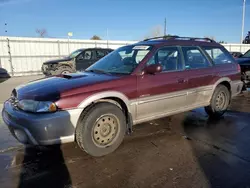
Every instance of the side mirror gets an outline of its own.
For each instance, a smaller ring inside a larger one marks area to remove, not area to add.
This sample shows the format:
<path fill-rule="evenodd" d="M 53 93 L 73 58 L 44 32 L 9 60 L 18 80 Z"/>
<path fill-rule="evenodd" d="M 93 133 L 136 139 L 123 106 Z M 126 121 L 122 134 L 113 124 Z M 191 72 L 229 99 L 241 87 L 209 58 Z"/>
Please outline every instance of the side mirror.
<path fill-rule="evenodd" d="M 159 64 L 152 64 L 148 66 L 144 69 L 145 74 L 146 73 L 149 74 L 153 74 L 158 73 L 162 71 L 162 66 Z"/>

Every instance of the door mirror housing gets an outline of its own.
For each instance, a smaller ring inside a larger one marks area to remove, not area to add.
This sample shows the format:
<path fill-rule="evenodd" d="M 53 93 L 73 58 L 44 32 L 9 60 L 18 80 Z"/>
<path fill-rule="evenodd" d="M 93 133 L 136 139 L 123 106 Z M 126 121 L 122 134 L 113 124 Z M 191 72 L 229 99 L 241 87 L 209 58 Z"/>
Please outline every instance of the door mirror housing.
<path fill-rule="evenodd" d="M 152 65 L 148 65 L 144 70 L 145 73 L 148 74 L 155 74 L 161 72 L 162 72 L 162 66 L 159 64 L 150 64 Z"/>

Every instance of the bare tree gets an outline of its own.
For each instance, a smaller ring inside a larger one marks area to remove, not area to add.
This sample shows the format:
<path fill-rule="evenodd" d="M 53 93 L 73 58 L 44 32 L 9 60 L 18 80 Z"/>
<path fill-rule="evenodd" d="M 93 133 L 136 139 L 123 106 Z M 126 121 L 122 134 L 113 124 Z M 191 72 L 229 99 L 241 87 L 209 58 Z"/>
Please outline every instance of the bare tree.
<path fill-rule="evenodd" d="M 145 37 L 146 38 L 156 37 L 163 36 L 163 27 L 161 25 L 157 25 L 151 28 L 151 29 Z"/>
<path fill-rule="evenodd" d="M 47 36 L 48 34 L 46 29 L 36 29 L 36 33 L 40 36 L 39 37 L 43 38 Z"/>
<path fill-rule="evenodd" d="M 92 40 L 102 40 L 99 36 L 95 35 L 90 38 Z"/>
<path fill-rule="evenodd" d="M 215 41 L 216 40 L 214 36 L 204 36 L 204 38 L 208 38 Z"/>
<path fill-rule="evenodd" d="M 217 43 L 223 44 L 227 44 L 227 42 L 226 42 L 222 40 Z"/>

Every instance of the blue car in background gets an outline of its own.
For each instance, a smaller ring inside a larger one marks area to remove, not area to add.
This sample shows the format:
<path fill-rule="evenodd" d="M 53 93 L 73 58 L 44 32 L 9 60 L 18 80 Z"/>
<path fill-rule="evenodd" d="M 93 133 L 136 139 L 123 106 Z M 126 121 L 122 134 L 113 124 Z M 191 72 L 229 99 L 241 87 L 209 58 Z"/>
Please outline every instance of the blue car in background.
<path fill-rule="evenodd" d="M 4 81 L 5 81 L 10 78 L 10 76 L 6 70 L 2 68 L 0 68 L 0 83 Z"/>
<path fill-rule="evenodd" d="M 239 65 L 240 65 L 241 69 L 242 76 L 242 80 L 245 84 L 246 87 L 249 87 L 250 85 L 250 51 L 249 49 L 246 53 L 241 56 L 237 58 L 235 58 Z"/>

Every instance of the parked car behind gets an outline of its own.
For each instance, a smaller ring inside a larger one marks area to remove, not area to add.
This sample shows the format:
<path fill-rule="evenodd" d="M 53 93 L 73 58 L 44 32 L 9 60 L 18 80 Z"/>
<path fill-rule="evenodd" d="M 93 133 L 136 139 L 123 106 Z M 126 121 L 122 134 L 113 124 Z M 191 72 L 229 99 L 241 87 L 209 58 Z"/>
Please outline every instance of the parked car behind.
<path fill-rule="evenodd" d="M 240 52 L 230 52 L 230 53 L 234 58 L 238 58 L 244 55 Z"/>
<path fill-rule="evenodd" d="M 242 79 L 245 84 L 246 87 L 249 87 L 250 83 L 250 50 L 248 50 L 245 54 L 238 58 L 236 58 L 236 60 L 239 64 L 241 68 L 242 75 Z"/>
<path fill-rule="evenodd" d="M 10 78 L 10 76 L 6 70 L 2 68 L 0 68 L 0 83 L 5 81 Z"/>
<path fill-rule="evenodd" d="M 42 71 L 46 76 L 64 74 L 77 72 L 75 71 L 83 71 L 97 61 L 109 53 L 114 50 L 107 48 L 88 48 L 86 49 L 79 49 L 73 52 L 68 56 L 62 59 L 51 60 L 43 63 L 42 67 Z"/>
<path fill-rule="evenodd" d="M 14 136 L 23 144 L 42 145 L 59 144 L 76 141 L 80 148 L 93 156 L 102 156 L 113 152 L 122 142 L 126 132 L 131 133 L 132 126 L 141 123 L 205 106 L 206 113 L 211 117 L 219 117 L 224 114 L 232 98 L 241 92 L 242 86 L 240 67 L 235 60 L 223 46 L 210 39 L 189 38 L 173 36 L 168 37 L 148 39 L 138 43 L 118 48 L 91 66 L 81 73 L 68 74 L 46 78 L 32 82 L 14 89 L 10 98 L 5 102 L 2 115 L 5 122 Z"/>

